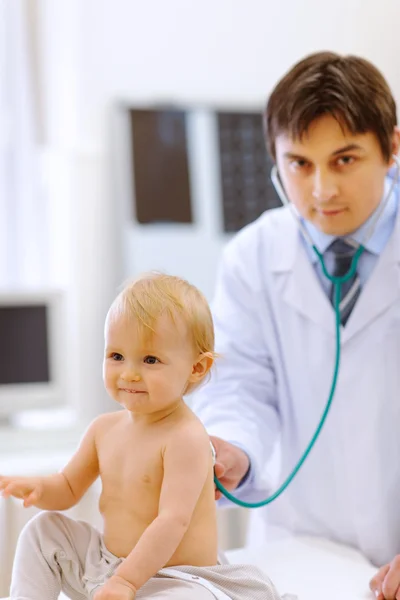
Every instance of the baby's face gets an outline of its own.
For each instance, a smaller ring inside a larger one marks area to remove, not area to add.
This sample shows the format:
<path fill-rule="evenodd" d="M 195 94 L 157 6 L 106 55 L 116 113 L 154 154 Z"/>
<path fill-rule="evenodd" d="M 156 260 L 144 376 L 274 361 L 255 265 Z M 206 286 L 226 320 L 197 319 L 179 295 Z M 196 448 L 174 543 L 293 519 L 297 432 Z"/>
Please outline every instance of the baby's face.
<path fill-rule="evenodd" d="M 105 332 L 105 353 L 103 365 L 103 377 L 106 389 L 112 398 L 134 414 L 148 415 L 168 410 L 181 401 L 196 361 L 194 352 L 185 323 L 177 319 L 175 324 L 168 316 L 160 317 L 156 324 L 154 335 L 144 340 L 137 322 L 131 317 L 115 315 L 108 319 Z"/>

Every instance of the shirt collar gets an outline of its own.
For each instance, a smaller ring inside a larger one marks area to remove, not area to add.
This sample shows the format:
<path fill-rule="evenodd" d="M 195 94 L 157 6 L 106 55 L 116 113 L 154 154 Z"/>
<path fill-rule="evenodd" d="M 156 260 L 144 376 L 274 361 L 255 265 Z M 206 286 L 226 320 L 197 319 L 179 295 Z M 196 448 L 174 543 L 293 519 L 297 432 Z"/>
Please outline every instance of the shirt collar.
<path fill-rule="evenodd" d="M 382 251 L 391 234 L 397 212 L 399 187 L 396 183 L 394 189 L 383 211 L 369 240 L 364 241 L 365 236 L 380 206 L 380 204 L 372 215 L 350 236 L 354 240 L 360 244 L 364 242 L 364 247 L 373 254 L 379 255 Z M 324 233 L 318 229 L 310 222 L 302 218 L 303 223 L 315 245 L 321 253 L 324 253 L 332 242 L 336 239 L 336 236 L 329 235 Z M 394 179 L 396 175 L 396 169 L 391 169 L 385 179 L 384 186 L 384 193 L 381 202 L 386 198 Z M 315 252 L 311 252 L 311 259 L 314 264 L 318 259 Z M 308 248 L 311 249 L 309 241 L 303 235 L 303 238 Z"/>

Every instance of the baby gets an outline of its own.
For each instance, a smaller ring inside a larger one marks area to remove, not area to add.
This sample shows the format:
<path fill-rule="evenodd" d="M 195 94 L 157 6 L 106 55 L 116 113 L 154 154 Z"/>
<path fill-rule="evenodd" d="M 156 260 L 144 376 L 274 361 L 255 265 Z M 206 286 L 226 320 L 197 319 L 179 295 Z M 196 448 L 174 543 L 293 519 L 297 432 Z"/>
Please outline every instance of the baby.
<path fill-rule="evenodd" d="M 0 488 L 4 497 L 12 496 L 23 499 L 24 506 L 35 506 L 46 511 L 63 511 L 75 505 L 97 478 L 101 477 L 102 489 L 99 506 L 105 528 L 102 534 L 85 522 L 73 520 L 59 512 L 42 512 L 29 522 L 19 538 L 15 559 L 10 593 L 13 600 L 56 600 L 61 590 L 72 599 L 117 600 L 149 599 L 160 600 L 278 600 L 279 596 L 268 578 L 253 566 L 220 564 L 217 551 L 217 527 L 212 455 L 209 438 L 202 424 L 182 399 L 207 379 L 214 361 L 214 334 L 211 314 L 206 300 L 196 288 L 180 278 L 151 273 L 126 286 L 113 303 L 106 318 L 103 378 L 107 391 L 123 410 L 99 416 L 89 426 L 75 454 L 60 473 L 45 477 L 0 477 Z"/>

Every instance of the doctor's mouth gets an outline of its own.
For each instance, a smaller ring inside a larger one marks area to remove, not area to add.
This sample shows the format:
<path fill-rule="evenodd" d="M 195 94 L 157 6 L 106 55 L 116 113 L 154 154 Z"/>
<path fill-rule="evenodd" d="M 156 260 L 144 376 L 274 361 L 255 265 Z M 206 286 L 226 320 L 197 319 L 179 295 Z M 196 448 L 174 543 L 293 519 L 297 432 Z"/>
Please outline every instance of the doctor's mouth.
<path fill-rule="evenodd" d="M 315 212 L 321 216 L 326 217 L 335 217 L 341 215 L 343 215 L 349 209 L 343 208 L 314 208 Z"/>

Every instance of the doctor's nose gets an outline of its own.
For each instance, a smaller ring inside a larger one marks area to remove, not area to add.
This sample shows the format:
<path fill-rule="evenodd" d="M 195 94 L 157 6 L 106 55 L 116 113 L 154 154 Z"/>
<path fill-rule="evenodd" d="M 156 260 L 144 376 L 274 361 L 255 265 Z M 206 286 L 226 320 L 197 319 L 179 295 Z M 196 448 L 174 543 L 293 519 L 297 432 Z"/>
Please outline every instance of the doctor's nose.
<path fill-rule="evenodd" d="M 322 170 L 317 169 L 315 173 L 313 181 L 312 197 L 321 202 L 327 202 L 333 198 L 338 195 L 338 187 L 337 187 L 334 175 Z"/>

